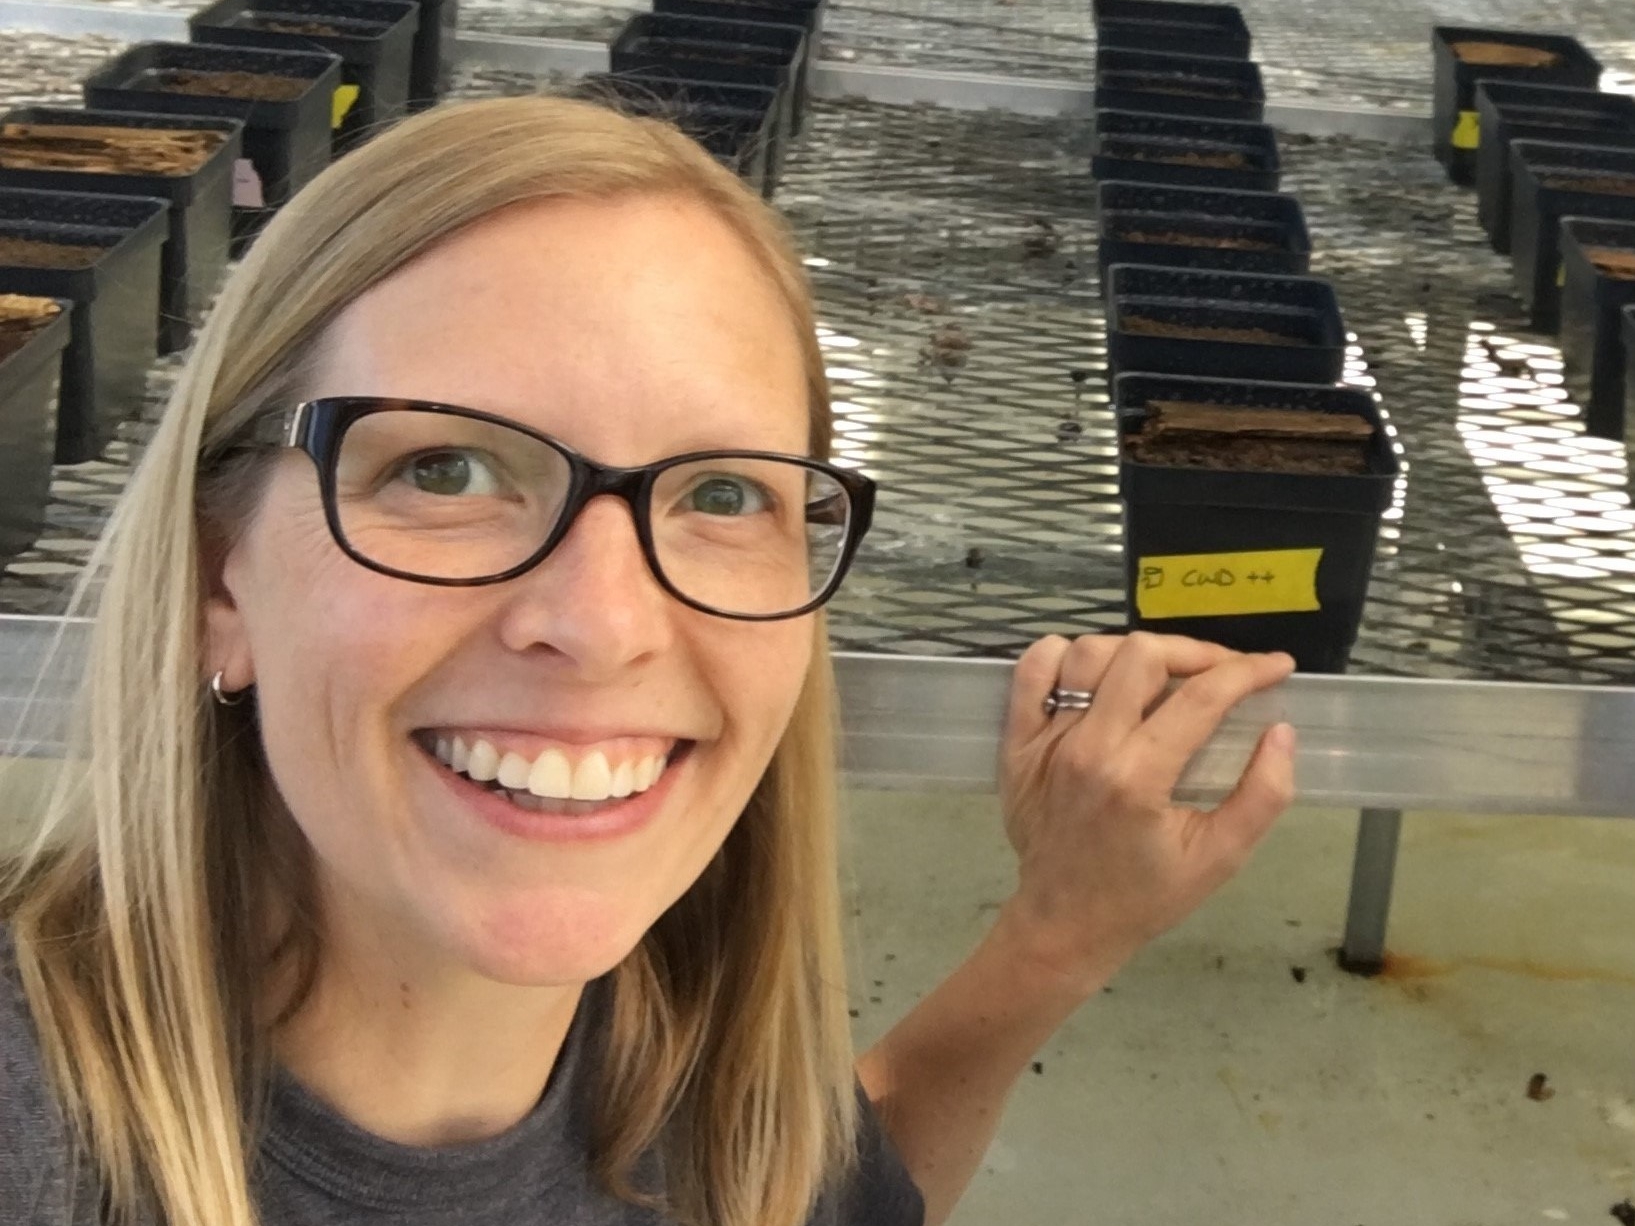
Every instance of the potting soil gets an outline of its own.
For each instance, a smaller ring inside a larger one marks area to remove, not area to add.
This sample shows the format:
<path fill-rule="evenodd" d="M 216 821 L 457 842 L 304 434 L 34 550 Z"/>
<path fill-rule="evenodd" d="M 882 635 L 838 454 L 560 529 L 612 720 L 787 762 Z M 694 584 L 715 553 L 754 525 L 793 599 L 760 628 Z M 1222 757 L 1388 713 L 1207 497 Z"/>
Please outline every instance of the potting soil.
<path fill-rule="evenodd" d="M 193 174 L 226 139 L 220 132 L 41 124 L 13 123 L 0 127 L 0 167 L 14 169 L 67 170 L 87 173 L 181 175 Z"/>
<path fill-rule="evenodd" d="M 1147 93 L 1216 99 L 1240 100 L 1248 97 L 1248 91 L 1243 87 L 1230 82 L 1174 74 L 1117 71 L 1100 74 L 1099 83 L 1108 88 L 1136 90 Z"/>
<path fill-rule="evenodd" d="M 270 32 L 327 37 L 344 37 L 345 32 L 333 26 L 317 22 L 301 22 L 268 18 L 253 18 L 248 24 L 255 28 Z"/>
<path fill-rule="evenodd" d="M 1358 416 L 1300 410 L 1175 402 L 1155 402 L 1148 406 L 1152 414 L 1140 432 L 1126 439 L 1126 451 L 1138 462 L 1169 467 L 1188 467 L 1224 471 L 1250 471 L 1326 475 L 1365 475 L 1369 470 L 1368 446 L 1375 430 L 1371 422 Z"/>
<path fill-rule="evenodd" d="M 1131 160 L 1176 165 L 1225 169 L 1247 169 L 1249 165 L 1247 158 L 1241 154 L 1231 153 L 1183 152 L 1167 154 L 1157 154 L 1138 149 L 1127 152 L 1116 152 L 1115 156 L 1127 157 Z"/>
<path fill-rule="evenodd" d="M 1450 48 L 1457 59 L 1464 63 L 1482 66 L 1527 68 L 1540 69 L 1554 67 L 1561 59 L 1560 54 L 1540 48 L 1494 42 L 1467 41 L 1453 43 Z"/>
<path fill-rule="evenodd" d="M 1585 254 L 1597 270 L 1610 278 L 1618 280 L 1635 280 L 1635 250 L 1599 247 L 1587 249 Z"/>
<path fill-rule="evenodd" d="M 1170 323 L 1141 316 L 1127 316 L 1121 321 L 1120 330 L 1135 335 L 1177 339 L 1221 341 L 1235 343 L 1288 346 L 1310 346 L 1312 342 L 1300 337 L 1287 335 L 1260 328 L 1241 328 Z"/>
<path fill-rule="evenodd" d="M 1543 186 L 1560 190 L 1612 195 L 1626 195 L 1635 196 L 1635 177 L 1610 177 L 1570 178 L 1551 177 L 1543 180 Z"/>
<path fill-rule="evenodd" d="M 1135 230 L 1114 233 L 1119 240 L 1130 242 L 1226 250 L 1267 251 L 1279 250 L 1278 245 L 1270 241 L 1236 236 L 1224 236 L 1182 232 L 1163 232 L 1155 233 Z"/>
<path fill-rule="evenodd" d="M 235 71 L 204 71 L 188 69 L 156 69 L 141 74 L 134 84 L 156 88 L 162 91 L 196 96 L 225 97 L 269 101 L 289 101 L 299 98 L 311 85 L 304 79 Z"/>
<path fill-rule="evenodd" d="M 7 358 L 27 344 L 34 333 L 54 320 L 60 313 L 60 307 L 50 299 L 14 294 L 0 294 L 0 360 Z"/>
<path fill-rule="evenodd" d="M 0 266 L 11 266 L 72 269 L 91 267 L 107 250 L 101 246 L 61 243 L 10 236 L 0 236 Z"/>

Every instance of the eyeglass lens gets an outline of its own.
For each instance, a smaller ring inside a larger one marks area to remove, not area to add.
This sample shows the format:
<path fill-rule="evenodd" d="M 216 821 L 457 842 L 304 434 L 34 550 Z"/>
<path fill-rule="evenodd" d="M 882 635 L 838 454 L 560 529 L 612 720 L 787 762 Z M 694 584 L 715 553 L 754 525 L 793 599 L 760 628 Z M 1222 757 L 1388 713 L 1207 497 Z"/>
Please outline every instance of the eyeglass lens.
<path fill-rule="evenodd" d="M 503 425 L 442 413 L 396 409 L 367 414 L 349 425 L 335 463 L 335 505 L 341 533 L 353 552 L 384 568 L 429 579 L 478 580 L 503 574 L 534 555 L 558 527 L 571 487 L 569 458 L 548 443 Z M 656 479 L 647 511 L 657 564 L 668 583 L 693 602 L 727 613 L 767 616 L 802 608 L 828 587 L 841 561 L 851 516 L 850 493 L 830 475 L 791 460 L 713 457 L 666 467 Z"/>

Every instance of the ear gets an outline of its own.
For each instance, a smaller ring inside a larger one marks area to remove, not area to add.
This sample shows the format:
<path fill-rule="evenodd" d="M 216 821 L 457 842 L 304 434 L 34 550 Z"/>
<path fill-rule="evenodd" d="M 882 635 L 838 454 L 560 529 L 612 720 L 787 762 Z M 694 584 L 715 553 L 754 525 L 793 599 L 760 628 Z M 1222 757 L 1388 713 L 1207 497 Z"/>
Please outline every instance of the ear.
<path fill-rule="evenodd" d="M 234 592 L 242 588 L 242 552 L 236 545 L 212 558 L 207 557 L 204 568 L 206 595 L 204 607 L 204 660 L 206 681 L 219 671 L 223 674 L 222 689 L 229 693 L 246 689 L 256 681 L 245 618 Z"/>

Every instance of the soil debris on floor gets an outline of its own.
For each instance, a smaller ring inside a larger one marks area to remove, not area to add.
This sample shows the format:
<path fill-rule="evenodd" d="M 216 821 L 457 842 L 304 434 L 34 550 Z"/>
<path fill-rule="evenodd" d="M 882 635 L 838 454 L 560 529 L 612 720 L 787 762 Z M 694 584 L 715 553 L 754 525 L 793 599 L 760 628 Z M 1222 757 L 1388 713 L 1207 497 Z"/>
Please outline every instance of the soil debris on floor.
<path fill-rule="evenodd" d="M 1547 1075 L 1543 1073 L 1535 1073 L 1529 1080 L 1526 1092 L 1528 1098 L 1535 1102 L 1544 1102 L 1554 1097 L 1556 1092 L 1554 1088 L 1549 1085 Z"/>

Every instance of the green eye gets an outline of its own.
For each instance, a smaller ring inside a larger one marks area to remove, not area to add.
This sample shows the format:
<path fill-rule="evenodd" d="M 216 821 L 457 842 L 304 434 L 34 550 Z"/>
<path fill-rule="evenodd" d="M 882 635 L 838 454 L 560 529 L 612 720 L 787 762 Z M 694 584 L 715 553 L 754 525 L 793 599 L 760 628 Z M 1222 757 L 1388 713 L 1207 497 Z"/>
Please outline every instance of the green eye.
<path fill-rule="evenodd" d="M 446 450 L 423 453 L 411 458 L 404 466 L 404 476 L 420 492 L 442 496 L 483 496 L 495 494 L 500 486 L 491 468 L 476 453 L 462 450 Z"/>
<path fill-rule="evenodd" d="M 744 479 L 716 476 L 701 480 L 691 491 L 688 498 L 689 510 L 711 516 L 734 517 L 762 512 L 768 509 L 769 500 L 763 490 L 754 483 Z"/>

